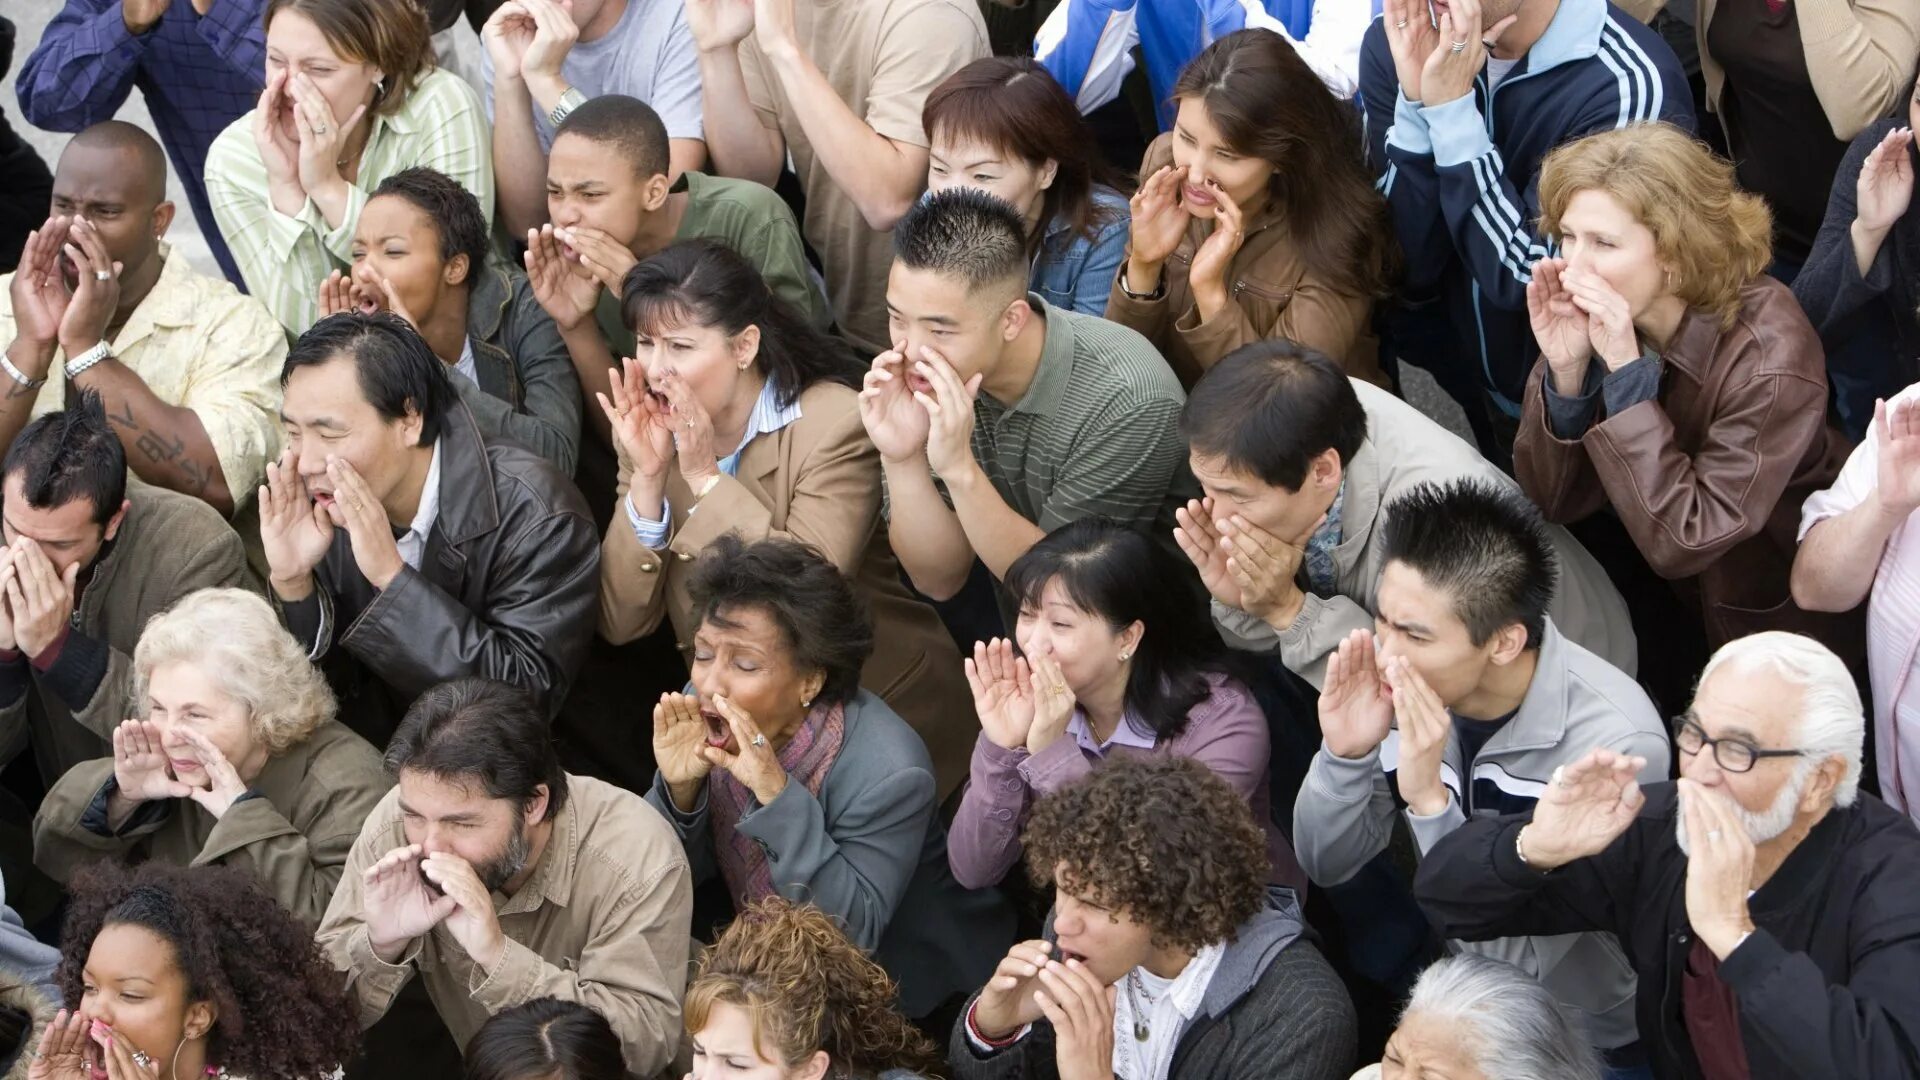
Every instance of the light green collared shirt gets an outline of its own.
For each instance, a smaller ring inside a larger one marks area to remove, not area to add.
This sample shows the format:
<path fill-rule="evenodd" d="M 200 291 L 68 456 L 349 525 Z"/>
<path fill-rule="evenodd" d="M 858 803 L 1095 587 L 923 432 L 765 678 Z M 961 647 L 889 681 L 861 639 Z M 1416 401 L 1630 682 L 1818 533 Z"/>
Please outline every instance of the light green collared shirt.
<path fill-rule="evenodd" d="M 484 218 L 492 220 L 494 201 L 489 122 L 476 92 L 459 77 L 441 69 L 426 73 L 398 114 L 375 117 L 355 183 L 348 184 L 348 212 L 338 228 L 331 228 L 310 198 L 293 217 L 281 213 L 272 206 L 266 169 L 253 138 L 254 110 L 242 116 L 216 138 L 207 157 L 206 182 L 213 214 L 253 296 L 261 300 L 291 336 L 305 331 L 317 318 L 317 286 L 333 269 L 349 270 L 354 227 L 370 193 L 384 178 L 411 166 L 431 167 L 451 177 L 477 197 Z"/>

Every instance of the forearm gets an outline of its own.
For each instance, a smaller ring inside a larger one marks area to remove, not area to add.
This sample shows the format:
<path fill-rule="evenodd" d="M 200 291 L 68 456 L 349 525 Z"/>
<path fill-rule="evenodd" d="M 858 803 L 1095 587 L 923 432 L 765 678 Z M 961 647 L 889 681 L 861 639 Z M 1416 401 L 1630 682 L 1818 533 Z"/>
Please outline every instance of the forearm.
<path fill-rule="evenodd" d="M 539 143 L 532 99 L 526 82 L 518 78 L 501 78 L 495 83 L 492 158 L 501 218 L 511 236 L 524 238 L 529 229 L 537 228 L 547 221 L 545 155 Z"/>
<path fill-rule="evenodd" d="M 1876 497 L 1870 496 L 1853 509 L 1815 525 L 1798 548 L 1789 581 L 1794 601 L 1805 610 L 1838 612 L 1851 610 L 1865 600 L 1872 588 L 1887 541 L 1906 516 L 1883 509 Z"/>
<path fill-rule="evenodd" d="M 708 156 L 706 144 L 703 140 L 688 138 L 671 138 L 669 142 L 669 168 L 668 173 L 670 182 L 676 182 L 684 172 L 703 170 L 706 166 Z"/>
<path fill-rule="evenodd" d="M 129 798 L 116 787 L 107 799 L 107 820 L 110 831 L 117 833 L 123 828 L 143 803 L 140 801 Z"/>
<path fill-rule="evenodd" d="M 958 517 L 939 495 L 924 457 L 917 457 L 905 463 L 884 462 L 883 471 L 890 499 L 889 542 L 916 589 L 935 600 L 949 599 L 963 588 L 975 555 Z"/>
<path fill-rule="evenodd" d="M 159 399 L 139 376 L 111 357 L 92 366 L 73 381 L 76 388 L 98 392 L 111 423 L 124 446 L 128 463 L 138 477 L 153 485 L 199 498 L 226 515 L 232 514 L 235 502 L 205 427 L 193 410 L 168 404 Z"/>
<path fill-rule="evenodd" d="M 585 420 L 603 445 L 614 446 L 609 422 L 598 402 L 598 395 L 608 395 L 611 401 L 611 373 L 616 362 L 611 349 L 590 314 L 578 326 L 571 328 L 561 327 L 560 332 L 579 379 Z"/>
<path fill-rule="evenodd" d="M 1858 273 L 1863 278 L 1869 276 L 1887 234 L 1887 230 L 1866 228 L 1857 219 L 1849 228 L 1849 237 Z"/>
<path fill-rule="evenodd" d="M 784 145 L 780 134 L 761 123 L 747 91 L 736 45 L 701 53 L 699 62 L 703 96 L 703 119 L 707 146 L 715 171 L 720 175 L 752 180 L 770 186 L 777 182 L 784 164 Z"/>
<path fill-rule="evenodd" d="M 1044 537 L 1044 531 L 1009 506 L 975 462 L 957 478 L 948 482 L 948 490 L 954 501 L 955 513 L 971 547 L 995 578 L 1001 580 L 1013 562 Z"/>
<path fill-rule="evenodd" d="M 39 387 L 29 387 L 8 374 L 0 375 L 0 386 L 4 386 L 4 393 L 0 393 L 0 450 L 11 446 L 15 438 L 31 419 L 33 407 L 40 391 Z M 51 368 L 57 348 L 51 344 L 42 345 L 17 337 L 6 349 L 6 358 L 15 369 L 30 379 L 44 379 Z"/>
<path fill-rule="evenodd" d="M 925 185 L 926 153 L 918 148 L 907 148 L 876 132 L 863 118 L 854 114 L 816 65 L 797 46 L 766 54 L 769 66 L 785 91 L 811 147 L 836 184 L 856 205 L 869 227 L 882 231 L 891 229 L 919 195 Z"/>
<path fill-rule="evenodd" d="M 343 178 L 336 176 L 330 182 L 308 189 L 306 193 L 320 213 L 329 230 L 339 230 L 351 223 L 350 217 L 353 211 L 354 201 L 351 194 L 355 186 Z"/>

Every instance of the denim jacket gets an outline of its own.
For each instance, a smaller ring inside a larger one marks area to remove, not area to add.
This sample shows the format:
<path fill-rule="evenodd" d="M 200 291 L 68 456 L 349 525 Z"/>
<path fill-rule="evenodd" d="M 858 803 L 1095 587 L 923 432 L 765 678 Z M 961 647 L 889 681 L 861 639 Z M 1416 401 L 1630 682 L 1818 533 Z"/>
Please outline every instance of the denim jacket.
<path fill-rule="evenodd" d="M 1096 185 L 1093 195 L 1095 205 L 1111 215 L 1091 239 L 1071 231 L 1070 223 L 1058 218 L 1048 222 L 1040 253 L 1033 262 L 1030 287 L 1053 306 L 1098 317 L 1104 315 L 1110 290 L 1125 255 L 1130 233 L 1130 214 L 1127 200 L 1111 188 Z"/>
<path fill-rule="evenodd" d="M 573 474 L 579 445 L 582 416 L 582 391 L 569 353 L 554 322 L 539 305 L 524 275 L 489 263 L 474 276 L 469 297 L 468 331 L 479 385 L 457 375 L 452 380 L 485 437 L 505 437 L 530 448 L 567 475 Z"/>

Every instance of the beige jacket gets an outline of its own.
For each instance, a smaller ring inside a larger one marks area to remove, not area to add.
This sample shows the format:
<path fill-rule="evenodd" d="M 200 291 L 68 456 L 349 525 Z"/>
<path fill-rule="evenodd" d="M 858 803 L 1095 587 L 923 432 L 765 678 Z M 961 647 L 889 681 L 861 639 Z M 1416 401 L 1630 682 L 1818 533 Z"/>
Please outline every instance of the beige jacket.
<path fill-rule="evenodd" d="M 1368 436 L 1345 469 L 1340 541 L 1335 548 L 1336 592 L 1323 598 L 1309 591 L 1298 617 L 1284 632 L 1247 613 L 1213 601 L 1214 617 L 1230 645 L 1257 653 L 1279 653 L 1285 666 L 1318 687 L 1327 657 L 1354 629 L 1373 629 L 1379 576 L 1385 562 L 1381 539 L 1382 510 L 1416 484 L 1472 479 L 1518 492 L 1518 485 L 1473 448 L 1400 399 L 1356 378 L 1352 383 L 1367 415 Z M 1559 563 L 1559 579 L 1549 616 L 1564 635 L 1631 676 L 1637 669 L 1637 643 L 1626 605 L 1598 562 L 1560 525 L 1547 528 Z"/>
<path fill-rule="evenodd" d="M 1920 0 L 1794 0 L 1811 83 L 1830 122 L 1835 139 L 1849 141 L 1874 120 L 1883 117 L 1911 92 L 1916 53 L 1920 51 Z M 1696 37 L 1710 108 L 1717 113 L 1725 81 L 1724 71 L 1707 50 L 1708 31 L 1717 0 L 1700 0 Z"/>
<path fill-rule="evenodd" d="M 925 740 L 934 763 L 939 797 L 943 799 L 964 780 L 979 727 L 957 648 L 933 609 L 906 590 L 881 515 L 881 464 L 859 416 L 856 391 L 836 384 L 815 384 L 797 399 L 803 416 L 778 431 L 753 439 L 742 452 L 736 477 L 725 477 L 698 503 L 674 470 L 666 494 L 672 517 L 668 550 L 658 553 L 640 544 L 624 509 L 628 470 L 622 468 L 617 506 L 601 552 L 600 634 L 617 645 L 654 631 L 663 617 L 670 618 L 681 653 L 689 653 L 694 632 L 688 584 L 697 555 L 711 542 L 730 532 L 749 542 L 776 536 L 811 544 L 850 577 L 869 603 L 875 625 L 875 648 L 862 673 L 862 685 L 888 703 Z"/>
<path fill-rule="evenodd" d="M 317 926 L 338 884 L 348 854 L 370 812 L 392 785 L 373 747 L 338 721 L 329 721 L 300 743 L 271 758 L 251 785 L 257 796 L 234 804 L 219 819 L 190 799 L 170 800 L 156 820 L 143 821 L 111 837 L 90 829 L 85 818 L 115 771 L 112 757 L 87 762 L 73 768 L 49 791 L 34 821 L 34 862 L 44 873 L 64 884 L 84 865 L 104 860 L 157 861 L 178 866 L 230 865 L 255 875 L 280 904 L 309 926 Z"/>
<path fill-rule="evenodd" d="M 536 998 L 551 997 L 586 1004 L 606 1017 L 620 1038 L 630 1074 L 652 1077 L 673 1059 L 681 1037 L 681 1002 L 688 972 L 692 907 L 691 877 L 681 843 L 671 826 L 640 796 L 588 777 L 567 775 L 568 796 L 529 880 L 511 897 L 494 894 L 495 908 L 507 943 L 502 961 L 489 973 L 471 960 L 443 924 L 412 943 L 395 965 L 374 956 L 365 925 L 362 886 L 365 869 L 406 842 L 396 787 L 376 807 L 348 858 L 339 887 L 316 936 L 321 949 L 346 976 L 364 1028 L 377 1021 L 416 972 L 456 1042 L 464 1047 L 491 1015 Z"/>

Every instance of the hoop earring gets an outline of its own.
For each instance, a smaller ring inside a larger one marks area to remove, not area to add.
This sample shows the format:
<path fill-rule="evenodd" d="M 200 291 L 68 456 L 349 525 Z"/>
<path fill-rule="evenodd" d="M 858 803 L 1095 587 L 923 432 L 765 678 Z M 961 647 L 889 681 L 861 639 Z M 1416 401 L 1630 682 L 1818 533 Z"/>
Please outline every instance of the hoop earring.
<path fill-rule="evenodd" d="M 1669 269 L 1665 271 L 1665 281 L 1666 291 L 1671 294 L 1674 290 L 1673 277 L 1671 270 Z"/>
<path fill-rule="evenodd" d="M 177 1071 L 178 1056 L 181 1050 L 184 1047 L 185 1037 L 176 1045 L 176 1050 L 171 1061 L 168 1075 L 171 1080 L 178 1080 Z"/>

